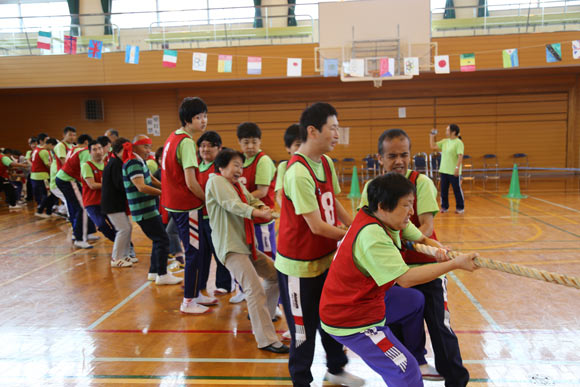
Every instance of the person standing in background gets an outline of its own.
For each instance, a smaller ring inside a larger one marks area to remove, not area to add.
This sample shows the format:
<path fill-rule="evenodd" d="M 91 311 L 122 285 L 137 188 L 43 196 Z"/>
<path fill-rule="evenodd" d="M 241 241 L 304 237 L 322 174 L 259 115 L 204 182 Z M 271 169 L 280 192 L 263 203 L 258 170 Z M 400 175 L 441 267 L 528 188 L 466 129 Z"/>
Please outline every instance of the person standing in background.
<path fill-rule="evenodd" d="M 432 150 L 441 151 L 441 162 L 439 171 L 441 178 L 441 213 L 447 212 L 449 208 L 448 196 L 449 184 L 452 185 L 454 194 L 456 201 L 456 214 L 464 214 L 464 196 L 460 184 L 460 179 L 464 149 L 459 126 L 455 124 L 450 124 L 446 129 L 446 138 L 436 142 L 437 129 L 433 129 L 430 134 L 430 146 Z"/>

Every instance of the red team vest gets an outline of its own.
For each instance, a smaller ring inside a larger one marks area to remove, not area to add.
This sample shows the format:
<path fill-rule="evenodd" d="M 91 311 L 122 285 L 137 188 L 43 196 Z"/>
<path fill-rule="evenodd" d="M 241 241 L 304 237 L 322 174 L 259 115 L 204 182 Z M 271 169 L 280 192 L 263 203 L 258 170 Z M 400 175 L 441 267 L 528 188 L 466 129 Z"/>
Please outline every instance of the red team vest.
<path fill-rule="evenodd" d="M 210 173 L 215 173 L 215 165 L 212 161 L 212 163 L 208 169 L 202 172 L 200 169 L 196 169 L 196 176 L 199 183 L 203 191 L 205 192 L 206 185 L 208 181 Z M 202 212 L 204 216 L 208 215 L 207 211 L 207 207 L 204 205 Z"/>
<path fill-rule="evenodd" d="M 31 158 L 31 172 L 43 172 L 50 173 L 50 169 L 44 163 L 39 155 L 40 151 L 45 150 L 45 148 L 42 148 L 36 147 L 32 153 Z M 49 152 L 49 156 L 52 160 L 51 152 L 47 150 Z"/>
<path fill-rule="evenodd" d="M 9 179 L 9 167 L 5 166 L 2 162 L 1 159 L 6 156 L 0 153 L 0 177 L 4 178 L 5 179 Z"/>
<path fill-rule="evenodd" d="M 411 250 L 404 250 L 402 254 L 404 259 L 405 263 L 409 264 L 432 263 L 437 262 L 435 258 L 431 256 L 418 252 Z M 417 198 L 415 195 L 414 204 L 414 212 L 410 219 L 413 224 L 417 227 L 421 227 L 420 226 L 419 218 L 417 212 Z M 420 174 L 416 171 L 412 171 L 408 179 L 416 186 L 416 182 Z M 432 239 L 437 240 L 436 234 L 434 230 L 432 235 L 427 237 Z"/>
<path fill-rule="evenodd" d="M 82 148 L 78 151 L 76 153 L 72 154 L 77 147 L 71 149 L 67 157 L 66 161 L 62 167 L 62 171 L 63 170 L 71 177 L 75 179 L 80 182 L 82 180 L 80 172 L 80 161 L 79 157 L 80 153 L 86 150 L 88 151 L 87 147 Z"/>
<path fill-rule="evenodd" d="M 351 328 L 362 327 L 382 322 L 385 317 L 385 292 L 394 285 L 394 280 L 379 287 L 371 276 L 366 276 L 359 270 L 354 262 L 353 255 L 354 244 L 358 235 L 363 228 L 370 225 L 377 224 L 384 228 L 381 222 L 373 216 L 367 213 L 368 208 L 364 207 L 357 214 L 347 233 L 341 242 L 328 273 L 322 293 L 319 310 L 321 319 L 327 326 L 342 328 Z M 386 229 L 385 233 L 390 237 Z"/>
<path fill-rule="evenodd" d="M 89 187 L 84 178 L 82 180 L 82 192 L 83 206 L 85 207 L 95 205 L 100 205 L 101 199 L 101 189 L 94 190 Z M 103 171 L 96 167 L 91 161 L 85 162 L 88 164 L 93 172 L 94 176 L 94 180 L 97 184 L 102 182 L 102 173 Z"/>
<path fill-rule="evenodd" d="M 69 159 L 72 154 L 72 153 L 77 147 L 73 145 L 70 148 L 63 142 L 65 146 L 66 152 L 66 153 L 65 161 Z M 60 159 L 60 158 L 55 155 L 54 154 L 54 158 L 56 162 L 57 170 L 58 171 L 61 169 L 64 164 Z"/>
<path fill-rule="evenodd" d="M 322 258 L 335 251 L 337 247 L 337 241 L 332 239 L 313 234 L 302 215 L 296 215 L 294 204 L 284 193 L 282 196 L 282 206 L 280 220 L 277 252 L 286 258 L 301 261 L 313 261 Z M 293 155 L 289 161 L 287 167 L 287 171 L 294 163 L 300 163 L 306 167 L 316 185 L 315 193 L 322 219 L 333 226 L 337 226 L 336 215 L 335 199 L 330 166 L 325 156 L 322 156 L 322 162 L 326 178 L 326 182 L 319 181 L 306 160 L 300 155 Z"/>
<path fill-rule="evenodd" d="M 248 166 L 243 168 L 243 177 L 245 181 L 244 185 L 249 192 L 253 192 L 257 189 L 257 185 L 255 183 L 255 179 L 257 166 L 259 161 L 265 154 L 264 152 L 260 151 L 256 156 L 253 162 Z M 276 173 L 268 188 L 268 191 L 266 196 L 260 199 L 265 205 L 271 208 L 275 208 L 275 191 L 274 191 L 276 180 Z M 272 221 L 261 218 L 254 218 L 254 224 L 262 224 L 269 223 Z"/>
<path fill-rule="evenodd" d="M 186 138 L 191 138 L 186 134 L 177 135 L 174 131 L 168 138 L 164 146 L 161 167 L 162 187 L 161 202 L 162 206 L 169 210 L 189 211 L 200 208 L 204 204 L 203 201 L 193 194 L 186 185 L 184 170 L 177 160 L 177 149 L 182 140 Z"/>

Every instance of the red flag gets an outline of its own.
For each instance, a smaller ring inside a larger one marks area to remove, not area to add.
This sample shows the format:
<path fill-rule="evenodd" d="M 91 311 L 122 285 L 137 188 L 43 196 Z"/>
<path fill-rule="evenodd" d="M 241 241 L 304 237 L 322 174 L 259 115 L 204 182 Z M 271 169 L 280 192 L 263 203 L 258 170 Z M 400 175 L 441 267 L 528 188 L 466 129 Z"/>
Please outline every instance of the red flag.
<path fill-rule="evenodd" d="M 76 54 L 77 46 L 77 37 L 65 35 L 64 38 L 64 51 L 66 54 L 70 54 L 72 55 Z"/>

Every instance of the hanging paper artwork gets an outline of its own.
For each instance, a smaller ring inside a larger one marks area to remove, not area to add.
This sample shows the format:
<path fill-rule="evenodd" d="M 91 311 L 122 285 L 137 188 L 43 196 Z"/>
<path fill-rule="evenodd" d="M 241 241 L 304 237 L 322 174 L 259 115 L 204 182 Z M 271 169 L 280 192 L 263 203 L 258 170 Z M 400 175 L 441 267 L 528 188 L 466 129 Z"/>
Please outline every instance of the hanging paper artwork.
<path fill-rule="evenodd" d="M 556 43 L 554 44 L 547 44 L 546 47 L 546 62 L 549 63 L 559 62 L 562 61 L 561 47 L 561 43 Z"/>
<path fill-rule="evenodd" d="M 90 40 L 89 42 L 88 55 L 89 58 L 97 59 L 101 59 L 102 57 L 102 49 L 103 43 L 102 41 L 94 40 Z"/>
<path fill-rule="evenodd" d="M 460 71 L 463 72 L 472 72 L 476 70 L 475 58 L 475 54 L 471 53 L 469 54 L 461 54 L 460 57 Z"/>
<path fill-rule="evenodd" d="M 450 72 L 449 57 L 448 55 L 443 55 L 439 56 L 435 56 L 434 63 L 435 69 L 435 73 L 438 74 L 449 74 Z"/>
<path fill-rule="evenodd" d="M 37 48 L 41 49 L 50 50 L 51 48 L 51 39 L 52 35 L 51 32 L 39 31 L 38 33 Z"/>
<path fill-rule="evenodd" d="M 193 71 L 199 71 L 204 72 L 206 71 L 207 63 L 207 53 L 202 53 L 194 52 L 193 54 L 193 58 L 192 67 Z"/>
<path fill-rule="evenodd" d="M 519 50 L 515 48 L 513 49 L 507 49 L 503 50 L 502 59 L 503 57 L 503 67 L 506 68 L 519 67 L 518 51 Z"/>
<path fill-rule="evenodd" d="M 65 35 L 64 38 L 64 53 L 72 55 L 76 54 L 77 48 L 77 37 Z"/>
<path fill-rule="evenodd" d="M 351 58 L 350 61 L 349 71 L 349 75 L 353 77 L 364 77 L 365 73 L 365 60 L 363 59 L 355 58 Z"/>
<path fill-rule="evenodd" d="M 404 59 L 404 74 L 407 75 L 419 75 L 419 58 L 417 57 L 407 57 L 405 58 Z"/>
<path fill-rule="evenodd" d="M 218 60 L 218 72 L 221 73 L 231 73 L 232 71 L 232 67 L 233 57 L 230 55 L 219 55 Z"/>
<path fill-rule="evenodd" d="M 302 74 L 302 59 L 300 58 L 288 58 L 287 61 L 287 76 L 290 77 L 300 77 Z"/>
<path fill-rule="evenodd" d="M 572 41 L 572 53 L 573 59 L 580 59 L 580 40 L 576 40 Z"/>
<path fill-rule="evenodd" d="M 338 59 L 324 59 L 324 77 L 337 77 L 339 68 L 338 67 Z"/>
<path fill-rule="evenodd" d="M 132 64 L 138 64 L 139 62 L 139 46 L 126 45 L 125 59 L 125 63 Z"/>
<path fill-rule="evenodd" d="M 248 57 L 247 62 L 247 74 L 252 75 L 259 75 L 261 74 L 262 66 L 262 58 L 260 57 Z"/>
<path fill-rule="evenodd" d="M 177 57 L 178 53 L 174 50 L 164 50 L 162 63 L 164 67 L 176 67 Z"/>
<path fill-rule="evenodd" d="M 395 71 L 394 58 L 380 58 L 380 77 L 391 77 L 395 75 Z"/>

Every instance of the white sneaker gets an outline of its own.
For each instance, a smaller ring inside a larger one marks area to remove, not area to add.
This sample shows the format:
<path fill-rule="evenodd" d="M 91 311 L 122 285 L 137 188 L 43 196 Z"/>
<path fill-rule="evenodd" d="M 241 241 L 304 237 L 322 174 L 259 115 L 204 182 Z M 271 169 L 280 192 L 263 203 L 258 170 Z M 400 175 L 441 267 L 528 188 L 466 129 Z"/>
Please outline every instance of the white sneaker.
<path fill-rule="evenodd" d="M 179 273 L 184 271 L 184 269 L 180 267 L 179 263 L 177 262 L 173 262 L 167 266 L 167 271 L 173 274 Z"/>
<path fill-rule="evenodd" d="M 363 386 L 365 383 L 364 379 L 358 377 L 343 370 L 342 372 L 336 375 L 330 374 L 328 371 L 325 373 L 324 380 L 329 382 L 333 384 L 352 387 L 356 387 Z"/>
<path fill-rule="evenodd" d="M 91 234 L 87 236 L 87 240 L 90 241 L 97 241 L 101 238 L 99 236 L 94 234 Z"/>
<path fill-rule="evenodd" d="M 50 215 L 43 213 L 37 213 L 36 211 L 35 215 L 36 217 L 43 218 L 49 218 L 50 216 Z"/>
<path fill-rule="evenodd" d="M 15 210 L 22 209 L 23 207 L 22 205 L 16 204 L 14 205 L 9 205 L 9 209 L 11 210 Z"/>
<path fill-rule="evenodd" d="M 83 249 L 90 249 L 94 247 L 87 242 L 83 241 L 75 241 L 74 244 L 75 247 Z"/>
<path fill-rule="evenodd" d="M 241 290 L 237 290 L 239 291 L 233 296 L 229 299 L 229 303 L 236 304 L 241 302 L 245 300 L 246 299 L 246 295 Z"/>
<path fill-rule="evenodd" d="M 214 289 L 214 295 L 224 295 L 228 293 L 228 291 L 226 289 L 222 288 L 218 288 Z"/>
<path fill-rule="evenodd" d="M 200 291 L 198 297 L 194 298 L 192 301 L 202 305 L 217 305 L 218 303 L 218 299 L 203 295 Z"/>
<path fill-rule="evenodd" d="M 183 278 L 173 276 L 172 274 L 168 273 L 164 275 L 158 275 L 155 281 L 156 286 L 157 285 L 173 285 L 181 283 L 183 280 Z"/>
<path fill-rule="evenodd" d="M 130 259 L 128 258 L 122 258 L 124 259 L 111 260 L 111 267 L 115 267 L 119 268 L 126 267 L 132 267 L 133 265 Z"/>
<path fill-rule="evenodd" d="M 155 273 L 148 273 L 147 278 L 148 281 L 155 281 L 157 277 L 157 274 Z"/>
<path fill-rule="evenodd" d="M 137 259 L 139 258 L 130 256 L 126 258 L 129 259 L 132 263 L 136 263 L 140 261 Z"/>
<path fill-rule="evenodd" d="M 202 314 L 207 312 L 211 309 L 206 306 L 202 305 L 201 305 L 192 300 L 193 301 L 187 302 L 183 301 L 180 306 L 180 310 L 182 313 L 193 314 Z"/>
<path fill-rule="evenodd" d="M 445 379 L 438 373 L 436 369 L 427 363 L 419 366 L 421 374 L 423 379 L 431 381 L 441 381 Z"/>

